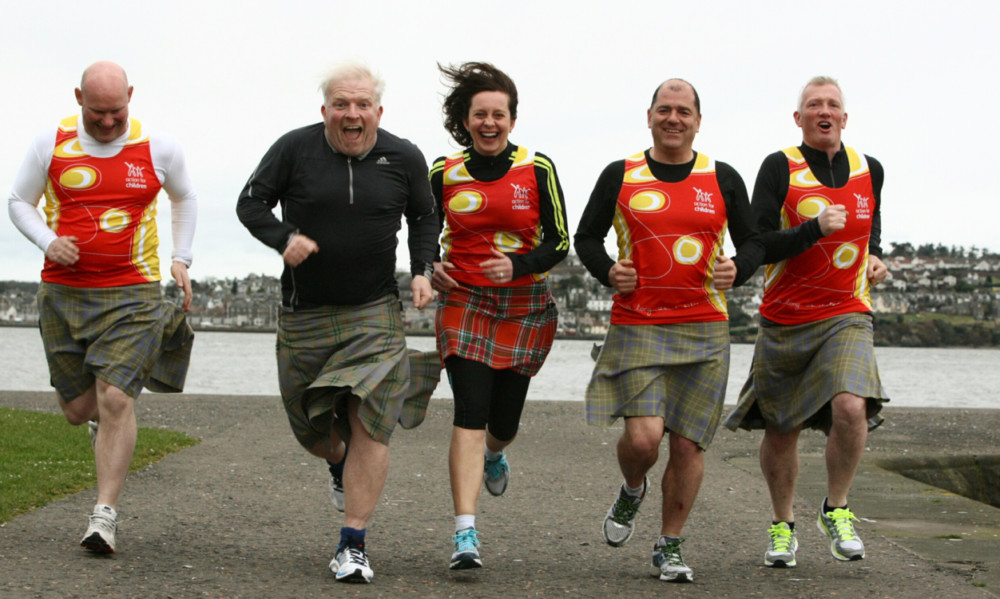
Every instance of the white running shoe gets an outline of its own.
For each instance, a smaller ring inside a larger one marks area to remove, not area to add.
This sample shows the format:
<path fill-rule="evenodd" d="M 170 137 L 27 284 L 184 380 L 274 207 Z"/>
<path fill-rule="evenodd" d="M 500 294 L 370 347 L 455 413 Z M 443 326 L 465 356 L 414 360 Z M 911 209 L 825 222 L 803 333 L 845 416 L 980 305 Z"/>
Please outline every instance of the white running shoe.
<path fill-rule="evenodd" d="M 115 538 L 117 527 L 117 512 L 109 506 L 96 506 L 93 512 L 89 517 L 89 525 L 80 545 L 92 552 L 99 553 L 113 553 L 115 549 Z"/>
<path fill-rule="evenodd" d="M 370 566 L 364 546 L 350 544 L 339 548 L 334 558 L 330 563 L 329 568 L 335 573 L 337 582 L 349 582 L 370 583 L 373 577 L 373 571 Z"/>

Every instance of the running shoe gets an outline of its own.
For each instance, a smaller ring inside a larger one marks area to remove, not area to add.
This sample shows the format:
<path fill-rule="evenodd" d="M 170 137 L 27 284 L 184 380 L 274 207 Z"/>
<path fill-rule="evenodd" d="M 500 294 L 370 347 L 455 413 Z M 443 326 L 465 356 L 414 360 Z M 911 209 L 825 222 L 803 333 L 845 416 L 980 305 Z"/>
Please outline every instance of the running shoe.
<path fill-rule="evenodd" d="M 795 556 L 798 544 L 795 532 L 786 522 L 779 522 L 768 528 L 769 544 L 764 557 L 764 565 L 768 567 L 787 568 L 795 567 L 797 563 Z"/>
<path fill-rule="evenodd" d="M 329 486 L 332 502 L 337 511 L 342 512 L 345 510 L 343 481 L 343 470 L 346 459 L 346 449 L 344 457 L 339 463 L 334 463 L 328 460 L 326 461 L 331 476 Z"/>
<path fill-rule="evenodd" d="M 674 582 L 693 582 L 693 571 L 684 562 L 680 550 L 680 545 L 686 540 L 682 538 L 673 538 L 662 535 L 654 547 L 652 558 L 652 567 L 651 572 L 653 576 L 658 576 L 661 581 Z"/>
<path fill-rule="evenodd" d="M 450 569 L 454 570 L 482 568 L 482 561 L 478 549 L 480 543 L 477 537 L 478 532 L 475 528 L 469 527 L 456 532 L 456 533 L 451 539 L 455 546 L 455 550 L 451 557 Z"/>
<path fill-rule="evenodd" d="M 96 451 L 96 443 L 98 428 L 98 422 L 92 420 L 87 422 L 89 436 L 93 451 Z"/>
<path fill-rule="evenodd" d="M 108 506 L 95 506 L 93 513 L 89 517 L 89 524 L 86 532 L 81 542 L 81 546 L 94 553 L 115 553 L 115 537 L 117 528 L 116 513 L 114 509 Z"/>
<path fill-rule="evenodd" d="M 648 478 L 644 478 L 642 495 L 637 498 L 626 494 L 624 482 L 620 488 L 617 499 L 608 511 L 604 520 L 602 532 L 606 543 L 615 547 L 619 547 L 625 544 L 634 534 L 636 514 L 648 489 Z"/>
<path fill-rule="evenodd" d="M 503 495 L 508 485 L 510 477 L 510 469 L 507 461 L 505 452 L 501 452 L 499 456 L 494 459 L 486 458 L 484 465 L 484 473 L 483 477 L 486 488 L 491 495 L 495 496 L 499 496 Z"/>
<path fill-rule="evenodd" d="M 344 512 L 344 491 L 341 477 L 331 475 L 329 486 L 332 502 L 336 510 L 340 512 Z"/>
<path fill-rule="evenodd" d="M 830 549 L 832 554 L 836 559 L 844 561 L 864 560 L 865 554 L 864 544 L 855 531 L 852 522 L 858 520 L 850 510 L 845 508 L 837 508 L 825 513 L 823 511 L 825 504 L 824 500 L 817 521 L 817 525 L 820 530 L 830 537 L 831 541 Z"/>
<path fill-rule="evenodd" d="M 365 549 L 363 544 L 356 544 L 350 543 L 339 547 L 334 558 L 328 566 L 336 575 L 336 581 L 343 582 L 370 583 L 373 577 L 373 571 L 370 566 Z"/>

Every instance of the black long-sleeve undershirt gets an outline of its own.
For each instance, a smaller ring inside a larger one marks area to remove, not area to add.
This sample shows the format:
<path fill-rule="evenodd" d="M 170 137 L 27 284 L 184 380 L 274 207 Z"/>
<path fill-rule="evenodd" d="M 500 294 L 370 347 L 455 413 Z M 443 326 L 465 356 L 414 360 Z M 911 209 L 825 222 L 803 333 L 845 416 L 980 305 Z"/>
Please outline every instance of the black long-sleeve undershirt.
<path fill-rule="evenodd" d="M 823 237 L 818 219 L 812 219 L 797 227 L 780 230 L 781 211 L 789 189 L 789 175 L 788 158 L 783 152 L 779 151 L 766 156 L 759 170 L 752 195 L 751 205 L 765 248 L 764 263 L 775 263 L 792 257 L 810 248 Z M 843 145 L 830 161 L 826 152 L 809 147 L 803 143 L 799 147 L 812 173 L 822 185 L 836 189 L 846 185 L 850 176 L 849 160 Z M 872 182 L 874 202 L 869 243 L 869 254 L 881 258 L 881 221 L 880 217 L 881 191 L 884 180 L 884 169 L 876 159 L 866 155 Z"/>

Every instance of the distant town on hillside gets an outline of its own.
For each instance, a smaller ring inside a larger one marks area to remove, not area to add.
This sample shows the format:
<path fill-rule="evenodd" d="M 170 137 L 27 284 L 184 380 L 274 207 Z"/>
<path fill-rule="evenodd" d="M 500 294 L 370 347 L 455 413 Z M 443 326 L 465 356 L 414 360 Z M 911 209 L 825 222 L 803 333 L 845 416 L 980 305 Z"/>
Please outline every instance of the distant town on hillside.
<path fill-rule="evenodd" d="M 884 257 L 891 278 L 873 289 L 872 298 L 876 321 L 876 343 L 880 345 L 1000 347 L 1000 254 L 974 247 L 969 249 L 928 244 L 915 247 L 908 243 L 889 244 L 891 249 Z M 253 274 L 242 278 L 208 278 L 192 281 L 195 295 L 188 317 L 193 327 L 203 330 L 274 331 L 280 310 L 280 281 L 277 277 Z M 613 292 L 595 281 L 573 253 L 549 273 L 548 282 L 559 311 L 559 336 L 566 338 L 601 339 L 608 329 Z M 745 285 L 726 293 L 733 341 L 752 342 L 756 332 L 763 287 L 763 266 Z M 1 281 L 0 286 L 0 325 L 33 325 L 38 320 L 35 298 L 38 282 Z M 434 309 L 412 309 L 408 273 L 397 275 L 407 331 L 411 335 L 434 334 Z M 164 284 L 165 296 L 179 301 L 179 292 L 171 279 Z"/>

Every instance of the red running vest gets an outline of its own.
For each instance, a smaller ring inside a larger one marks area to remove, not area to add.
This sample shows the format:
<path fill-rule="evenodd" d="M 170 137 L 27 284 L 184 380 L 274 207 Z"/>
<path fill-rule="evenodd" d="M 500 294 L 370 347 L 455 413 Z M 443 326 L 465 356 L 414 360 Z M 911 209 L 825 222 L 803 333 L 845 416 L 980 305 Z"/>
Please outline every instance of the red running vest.
<path fill-rule="evenodd" d="M 723 321 L 728 319 L 725 294 L 713 288 L 714 266 L 723 249 L 727 220 L 726 205 L 717 181 L 714 160 L 703 154 L 698 154 L 692 171 L 682 182 L 670 183 L 656 179 L 647 165 L 644 152 L 626 158 L 624 181 L 617 202 L 614 224 L 619 245 L 619 260 L 630 259 L 638 274 L 637 290 L 627 295 L 615 294 L 611 317 L 611 324 L 667 324 L 689 322 Z"/>
<path fill-rule="evenodd" d="M 544 279 L 544 274 L 529 274 L 502 284 L 496 284 L 484 275 L 480 263 L 493 258 L 492 248 L 507 253 L 524 254 L 538 246 L 542 239 L 538 186 L 534 169 L 534 153 L 520 146 L 507 174 L 495 181 L 485 182 L 474 179 L 464 165 L 463 152 L 447 157 L 444 165 L 442 198 L 446 220 L 441 243 L 444 260 L 453 263 L 456 268 L 447 274 L 462 284 L 481 286 L 508 286 L 525 285 Z"/>
<path fill-rule="evenodd" d="M 78 287 L 116 287 L 160 280 L 155 201 L 161 185 L 155 173 L 147 136 L 143 138 L 140 121 L 130 119 L 129 136 L 123 149 L 115 157 L 99 158 L 85 154 L 77 135 L 78 115 L 63 120 L 58 127 L 45 193 L 46 201 L 44 209 L 48 226 L 60 236 L 75 236 L 80 250 L 79 261 L 68 268 L 46 259 L 42 274 L 42 281 Z"/>
<path fill-rule="evenodd" d="M 847 313 L 871 311 L 870 290 L 866 274 L 871 221 L 875 206 L 871 177 L 865 156 L 852 148 L 846 147 L 850 168 L 849 180 L 844 187 L 835 189 L 821 185 L 811 171 L 798 147 L 783 149 L 789 163 L 789 189 L 781 211 L 781 230 L 790 229 L 818 216 L 829 205 L 842 204 L 848 209 L 846 228 L 821 239 L 811 248 L 793 257 L 766 267 L 765 290 L 760 312 L 765 318 L 784 325 L 804 324 Z"/>

